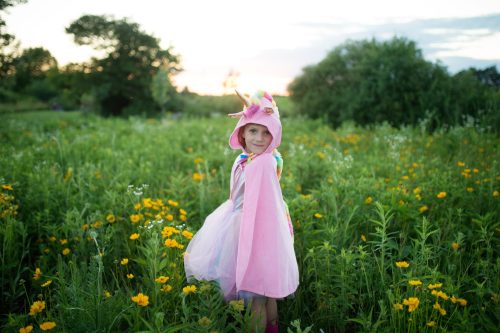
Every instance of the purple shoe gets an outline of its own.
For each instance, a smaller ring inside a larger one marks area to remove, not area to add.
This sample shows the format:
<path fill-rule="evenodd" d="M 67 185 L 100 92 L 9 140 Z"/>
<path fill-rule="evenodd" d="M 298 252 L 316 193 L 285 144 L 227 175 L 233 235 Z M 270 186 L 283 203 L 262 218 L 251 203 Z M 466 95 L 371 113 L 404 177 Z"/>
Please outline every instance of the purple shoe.
<path fill-rule="evenodd" d="M 276 320 L 276 324 L 268 323 L 267 322 L 265 333 L 277 333 L 279 332 L 278 323 Z"/>

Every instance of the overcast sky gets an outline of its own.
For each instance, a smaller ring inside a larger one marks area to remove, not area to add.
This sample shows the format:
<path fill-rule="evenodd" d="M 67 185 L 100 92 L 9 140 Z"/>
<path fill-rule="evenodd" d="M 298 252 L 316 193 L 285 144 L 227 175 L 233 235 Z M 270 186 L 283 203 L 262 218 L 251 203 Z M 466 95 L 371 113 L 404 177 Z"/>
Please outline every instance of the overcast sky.
<path fill-rule="evenodd" d="M 116 19 L 127 18 L 139 24 L 143 31 L 160 39 L 162 47 L 173 47 L 174 52 L 181 55 L 184 71 L 175 78 L 176 84 L 202 94 L 223 94 L 222 82 L 230 70 L 239 72 L 238 85 L 241 91 L 252 93 L 256 88 L 283 94 L 289 82 L 300 73 L 303 67 L 316 63 L 325 57 L 328 52 L 348 39 L 356 40 L 374 37 L 382 41 L 396 36 L 404 36 L 417 42 L 427 60 L 434 62 L 439 61 L 453 73 L 472 66 L 482 68 L 494 65 L 500 70 L 500 0 L 377 0 L 306 0 L 257 0 L 249 1 L 227 0 L 143 0 L 139 1 L 119 0 L 28 0 L 28 3 L 9 8 L 4 16 L 8 32 L 14 34 L 24 48 L 41 46 L 49 50 L 61 65 L 71 62 L 83 62 L 100 55 L 88 47 L 75 45 L 71 35 L 65 34 L 65 28 L 84 14 L 113 15 Z"/>

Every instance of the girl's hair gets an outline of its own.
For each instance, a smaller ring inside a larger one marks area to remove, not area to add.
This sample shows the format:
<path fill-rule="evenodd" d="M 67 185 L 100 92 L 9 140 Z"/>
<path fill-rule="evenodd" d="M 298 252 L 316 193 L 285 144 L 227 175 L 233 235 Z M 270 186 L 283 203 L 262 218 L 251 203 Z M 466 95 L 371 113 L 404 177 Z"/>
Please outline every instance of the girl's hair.
<path fill-rule="evenodd" d="M 244 149 L 246 149 L 246 144 L 245 140 L 243 136 L 244 132 L 245 129 L 248 124 L 245 125 L 239 128 L 238 134 L 238 138 L 239 142 Z"/>

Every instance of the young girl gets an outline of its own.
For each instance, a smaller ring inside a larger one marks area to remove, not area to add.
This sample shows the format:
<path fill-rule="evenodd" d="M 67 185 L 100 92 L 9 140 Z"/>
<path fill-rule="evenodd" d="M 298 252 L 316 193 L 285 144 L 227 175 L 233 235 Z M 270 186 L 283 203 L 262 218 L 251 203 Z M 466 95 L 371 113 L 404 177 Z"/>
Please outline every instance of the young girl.
<path fill-rule="evenodd" d="M 278 332 L 278 318 L 276 299 L 281 299 L 294 293 L 298 286 L 299 280 L 298 268 L 293 245 L 293 230 L 286 205 L 283 200 L 279 182 L 282 166 L 282 159 L 276 149 L 281 143 L 281 126 L 278 109 L 271 95 L 259 90 L 250 100 L 238 94 L 245 104 L 244 111 L 228 116 L 241 117 L 229 139 L 230 146 L 234 149 L 242 149 L 244 153 L 237 157 L 232 167 L 229 198 L 205 219 L 204 224 L 189 243 L 184 259 L 186 276 L 190 283 L 194 277 L 198 280 L 217 281 L 220 286 L 226 301 L 242 298 L 247 306 L 251 300 L 252 313 L 260 319 L 258 326 L 263 329 L 266 324 L 266 332 Z"/>

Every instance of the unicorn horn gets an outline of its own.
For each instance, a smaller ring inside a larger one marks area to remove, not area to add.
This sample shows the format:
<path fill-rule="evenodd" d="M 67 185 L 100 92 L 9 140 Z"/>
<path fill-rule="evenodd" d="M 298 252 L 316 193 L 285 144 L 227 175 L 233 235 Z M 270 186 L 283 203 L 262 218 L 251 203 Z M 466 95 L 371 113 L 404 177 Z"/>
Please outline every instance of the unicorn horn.
<path fill-rule="evenodd" d="M 244 105 L 244 106 L 249 107 L 251 106 L 251 102 L 241 94 L 240 93 L 236 88 L 235 91 L 238 96 L 242 101 Z"/>

